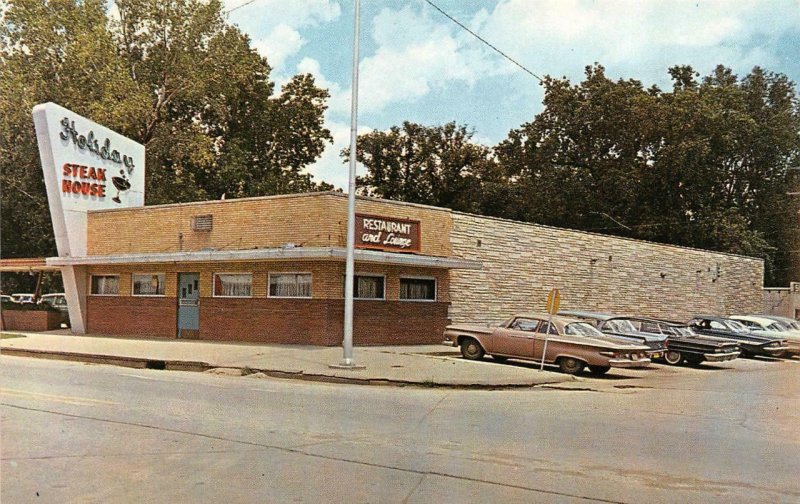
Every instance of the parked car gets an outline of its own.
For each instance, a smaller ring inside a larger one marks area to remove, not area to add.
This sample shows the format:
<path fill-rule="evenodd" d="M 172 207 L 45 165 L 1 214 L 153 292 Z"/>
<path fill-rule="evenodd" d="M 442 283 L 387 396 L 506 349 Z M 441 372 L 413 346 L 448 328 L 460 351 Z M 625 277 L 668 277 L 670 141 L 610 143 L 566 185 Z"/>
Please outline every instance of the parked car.
<path fill-rule="evenodd" d="M 0 295 L 0 304 L 4 305 L 14 303 L 13 298 L 9 295 Z"/>
<path fill-rule="evenodd" d="M 51 294 L 45 294 L 40 297 L 38 304 L 47 305 L 61 312 L 61 323 L 70 328 L 69 312 L 66 297 L 64 293 L 53 293 Z"/>
<path fill-rule="evenodd" d="M 780 316 L 772 315 L 759 315 L 762 317 L 771 319 L 776 321 L 783 327 L 788 330 L 800 331 L 800 321 L 792 318 Z"/>
<path fill-rule="evenodd" d="M 64 293 L 53 293 L 51 294 L 45 294 L 41 296 L 38 302 L 40 304 L 47 304 L 62 311 L 67 311 L 67 304 L 66 297 Z"/>
<path fill-rule="evenodd" d="M 732 340 L 736 340 L 740 346 L 741 356 L 750 356 L 761 355 L 771 357 L 778 357 L 788 350 L 788 345 L 784 339 L 757 335 L 747 330 L 747 328 L 739 322 L 728 318 L 709 315 L 697 315 L 687 324 L 698 334 Z"/>
<path fill-rule="evenodd" d="M 784 357 L 790 357 L 794 355 L 800 355 L 800 331 L 796 331 L 786 328 L 777 321 L 771 318 L 755 315 L 731 315 L 730 318 L 738 321 L 744 325 L 752 332 L 759 335 L 769 337 L 778 337 L 786 340 L 789 349 L 785 352 Z"/>
<path fill-rule="evenodd" d="M 13 293 L 11 296 L 13 302 L 20 304 L 26 304 L 30 303 L 31 304 L 35 303 L 34 298 L 35 300 L 35 295 L 30 293 Z"/>
<path fill-rule="evenodd" d="M 648 357 L 652 359 L 662 358 L 666 350 L 666 343 L 668 335 L 657 333 L 648 333 L 639 331 L 630 321 L 630 317 L 581 311 L 563 311 L 558 314 L 580 319 L 590 323 L 604 334 L 611 335 L 632 343 L 644 345 L 648 347 Z"/>
<path fill-rule="evenodd" d="M 587 366 L 592 373 L 600 375 L 605 373 L 612 367 L 632 368 L 648 366 L 651 362 L 647 355 L 649 347 L 628 343 L 602 333 L 588 323 L 572 318 L 554 316 L 548 325 L 548 315 L 536 314 L 517 314 L 496 327 L 472 325 L 450 325 L 445 328 L 443 345 L 460 347 L 464 359 L 479 360 L 487 353 L 500 363 L 509 358 L 541 361 L 546 338 L 547 344 L 545 363 L 557 365 L 563 373 L 578 374 Z"/>
<path fill-rule="evenodd" d="M 641 317 L 635 317 L 628 320 L 641 332 L 647 332 L 663 334 L 668 336 L 667 343 L 667 349 L 664 355 L 664 361 L 672 365 L 678 365 L 685 362 L 690 365 L 696 366 L 706 361 L 711 362 L 721 362 L 736 359 L 740 353 L 740 348 L 737 341 L 699 335 L 694 332 L 691 327 L 680 323 Z"/>

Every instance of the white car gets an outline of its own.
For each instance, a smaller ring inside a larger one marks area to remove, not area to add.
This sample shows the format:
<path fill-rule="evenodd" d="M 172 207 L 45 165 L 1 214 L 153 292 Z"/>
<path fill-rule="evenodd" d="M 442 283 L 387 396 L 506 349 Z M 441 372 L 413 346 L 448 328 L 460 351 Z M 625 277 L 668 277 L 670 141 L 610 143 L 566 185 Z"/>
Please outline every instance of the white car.
<path fill-rule="evenodd" d="M 758 335 L 764 336 L 777 337 L 786 340 L 789 347 L 784 356 L 800 355 L 800 331 L 788 329 L 778 321 L 770 317 L 755 315 L 731 315 L 729 318 L 736 320 L 746 326 L 748 330 Z"/>
<path fill-rule="evenodd" d="M 15 293 L 11 295 L 11 297 L 13 302 L 20 304 L 29 304 L 27 303 L 33 304 L 34 302 L 35 295 L 31 293 Z"/>

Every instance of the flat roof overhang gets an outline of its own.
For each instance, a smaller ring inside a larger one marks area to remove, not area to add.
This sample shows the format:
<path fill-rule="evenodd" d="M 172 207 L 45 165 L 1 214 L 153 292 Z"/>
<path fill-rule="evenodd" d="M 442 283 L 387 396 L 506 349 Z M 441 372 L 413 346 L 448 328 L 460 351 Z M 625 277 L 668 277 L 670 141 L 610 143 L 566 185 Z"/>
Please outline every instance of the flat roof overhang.
<path fill-rule="evenodd" d="M 47 271 L 59 271 L 59 267 L 47 265 L 45 258 L 11 258 L 7 259 L 0 259 L 0 272 L 20 272 L 27 273 Z"/>
<path fill-rule="evenodd" d="M 293 248 L 278 248 L 224 251 L 210 250 L 181 252 L 108 255 L 100 256 L 68 257 L 52 257 L 46 259 L 46 266 L 55 269 L 65 266 L 125 264 L 179 263 L 190 262 L 236 262 L 274 260 L 322 260 L 327 259 L 346 260 L 346 248 L 315 248 L 295 247 Z M 355 249 L 355 261 L 393 265 L 455 269 L 482 269 L 482 262 L 454 257 L 444 257 Z"/>

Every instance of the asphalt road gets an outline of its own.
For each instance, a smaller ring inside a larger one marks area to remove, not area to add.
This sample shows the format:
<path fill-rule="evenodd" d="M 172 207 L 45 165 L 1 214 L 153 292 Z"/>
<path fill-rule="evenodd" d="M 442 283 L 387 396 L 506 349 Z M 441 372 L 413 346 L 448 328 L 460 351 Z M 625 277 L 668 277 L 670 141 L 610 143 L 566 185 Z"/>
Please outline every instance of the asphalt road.
<path fill-rule="evenodd" d="M 122 368 L 0 356 L 0 398 L 1 430 L 0 497 L 1 503 L 128 502 L 410 502 L 560 502 L 656 503 L 661 502 L 800 502 L 800 360 L 770 362 L 743 360 L 697 369 L 662 367 L 644 371 L 618 371 L 605 378 L 587 378 L 562 390 L 542 389 L 481 391 L 358 386 Z M 499 364 L 486 362 L 486 372 Z"/>

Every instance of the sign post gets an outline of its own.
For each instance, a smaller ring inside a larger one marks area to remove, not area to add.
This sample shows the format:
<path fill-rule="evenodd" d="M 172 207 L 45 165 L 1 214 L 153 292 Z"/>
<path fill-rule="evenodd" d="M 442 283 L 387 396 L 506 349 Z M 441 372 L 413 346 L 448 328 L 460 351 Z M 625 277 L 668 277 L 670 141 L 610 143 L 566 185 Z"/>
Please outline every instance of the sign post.
<path fill-rule="evenodd" d="M 541 363 L 540 367 L 540 371 L 543 371 L 545 360 L 550 329 L 552 324 L 552 315 L 557 314 L 560 306 L 560 291 L 554 287 L 548 294 L 546 302 L 546 308 L 548 315 L 548 319 L 547 328 L 545 334 L 544 344 Z"/>

